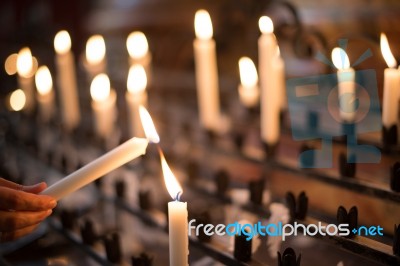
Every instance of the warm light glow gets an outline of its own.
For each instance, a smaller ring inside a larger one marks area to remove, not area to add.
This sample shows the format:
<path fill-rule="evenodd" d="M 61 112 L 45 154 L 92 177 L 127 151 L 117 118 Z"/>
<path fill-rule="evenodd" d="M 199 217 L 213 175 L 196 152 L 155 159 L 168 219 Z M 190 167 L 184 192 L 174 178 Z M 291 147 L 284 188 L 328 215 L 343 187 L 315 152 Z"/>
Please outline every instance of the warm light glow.
<path fill-rule="evenodd" d="M 109 97 L 110 93 L 110 81 L 107 75 L 103 73 L 102 74 L 98 74 L 93 80 L 90 87 L 90 93 L 93 100 L 98 102 L 99 101 L 103 101 L 107 99 Z"/>
<path fill-rule="evenodd" d="M 9 55 L 5 61 L 4 67 L 7 74 L 9 75 L 13 75 L 17 73 L 17 67 L 16 69 L 18 54 L 16 53 L 12 53 L 14 54 Z"/>
<path fill-rule="evenodd" d="M 10 100 L 10 105 L 11 109 L 15 111 L 19 111 L 23 109 L 25 105 L 26 101 L 26 97 L 24 92 L 20 89 L 18 89 L 11 93 Z"/>
<path fill-rule="evenodd" d="M 268 34 L 273 33 L 274 29 L 273 23 L 271 19 L 267 16 L 261 16 L 259 20 L 259 27 L 260 31 L 264 34 Z"/>
<path fill-rule="evenodd" d="M 337 69 L 341 69 L 341 70 L 350 68 L 350 64 L 349 59 L 346 53 L 342 48 L 337 47 L 332 50 L 331 57 L 334 65 Z"/>
<path fill-rule="evenodd" d="M 71 40 L 70 36 L 68 32 L 64 30 L 58 32 L 55 37 L 54 40 L 54 47 L 57 53 L 62 54 L 64 54 L 70 51 L 71 47 Z"/>
<path fill-rule="evenodd" d="M 183 192 L 182 188 L 166 162 L 163 152 L 159 149 L 160 156 L 164 179 L 165 184 L 168 191 L 173 200 L 179 200 Z"/>
<path fill-rule="evenodd" d="M 51 74 L 47 66 L 40 66 L 35 75 L 35 83 L 39 94 L 44 95 L 48 94 L 52 89 L 53 85 Z"/>
<path fill-rule="evenodd" d="M 381 33 L 380 38 L 380 42 L 381 52 L 383 56 L 385 61 L 389 68 L 395 68 L 397 64 L 397 63 L 391 51 L 386 35 L 383 33 Z"/>
<path fill-rule="evenodd" d="M 213 31 L 212 22 L 209 13 L 205 10 L 198 10 L 195 15 L 195 31 L 196 37 L 200 39 L 205 40 L 211 39 L 213 35 Z"/>
<path fill-rule="evenodd" d="M 20 76 L 25 77 L 32 77 L 33 61 L 31 52 L 29 48 L 25 47 L 26 48 L 23 48 L 19 51 L 17 59 L 17 71 Z"/>
<path fill-rule="evenodd" d="M 86 59 L 89 64 L 91 64 L 95 65 L 101 63 L 101 61 L 105 59 L 106 48 L 104 38 L 100 35 L 92 35 L 88 40 L 86 44 Z"/>
<path fill-rule="evenodd" d="M 144 33 L 142 32 L 136 31 L 131 33 L 130 33 L 127 39 L 126 46 L 127 44 L 127 49 L 130 56 L 131 57 L 137 59 L 144 57 L 148 52 L 149 47 L 148 46 L 148 42 L 146 37 Z"/>
<path fill-rule="evenodd" d="M 139 109 L 140 117 L 144 130 L 146 137 L 150 142 L 155 143 L 159 143 L 160 139 L 157 132 L 151 117 L 149 113 L 146 108 L 141 105 L 140 104 Z"/>
<path fill-rule="evenodd" d="M 128 91 L 131 93 L 138 93 L 145 90 L 145 89 L 147 85 L 147 78 L 145 70 L 142 65 L 136 64 L 130 67 L 128 76 L 127 85 Z"/>
<path fill-rule="evenodd" d="M 253 87 L 257 85 L 258 81 L 258 77 L 256 68 L 253 62 L 250 58 L 246 57 L 242 57 L 239 61 L 239 67 L 241 84 L 245 87 Z"/>

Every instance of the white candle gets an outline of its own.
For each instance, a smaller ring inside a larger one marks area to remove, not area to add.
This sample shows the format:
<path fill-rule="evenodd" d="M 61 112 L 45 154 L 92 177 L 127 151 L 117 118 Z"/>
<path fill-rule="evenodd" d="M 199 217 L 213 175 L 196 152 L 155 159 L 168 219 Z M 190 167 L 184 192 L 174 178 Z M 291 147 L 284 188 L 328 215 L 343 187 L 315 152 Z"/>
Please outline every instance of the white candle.
<path fill-rule="evenodd" d="M 28 114 L 34 109 L 35 105 L 34 89 L 33 78 L 32 78 L 34 73 L 33 68 L 33 60 L 31 52 L 29 48 L 25 47 L 20 50 L 17 57 L 17 63 L 16 61 L 17 67 L 18 79 L 19 87 L 24 91 L 26 98 L 26 103 L 24 109 Z"/>
<path fill-rule="evenodd" d="M 128 112 L 127 116 L 129 120 L 128 123 L 130 130 L 131 136 L 144 136 L 143 126 L 140 120 L 139 111 L 139 105 L 147 106 L 147 94 L 146 90 L 147 82 L 147 78 L 146 73 L 142 65 L 136 64 L 130 67 L 127 82 L 127 91 L 125 97 L 127 102 Z"/>
<path fill-rule="evenodd" d="M 261 35 L 258 41 L 259 63 L 259 70 L 261 93 L 261 137 L 264 142 L 270 145 L 275 145 L 278 141 L 280 130 L 279 120 L 280 110 L 280 105 L 279 90 L 275 87 L 276 83 L 273 68 L 271 63 L 277 52 L 277 46 L 276 39 L 273 33 L 273 24 L 271 18 L 264 16 L 259 19 L 259 27 L 262 34 Z"/>
<path fill-rule="evenodd" d="M 212 38 L 213 32 L 212 24 L 210 16 L 208 12 L 204 10 L 200 10 L 196 12 L 195 19 L 195 26 L 196 38 L 193 44 L 194 48 L 195 64 L 196 75 L 197 95 L 200 120 L 201 123 L 204 128 L 212 131 L 216 131 L 220 122 L 220 109 L 217 66 L 216 55 L 216 46 L 215 42 Z"/>
<path fill-rule="evenodd" d="M 116 100 L 116 92 L 111 89 L 109 77 L 103 73 L 96 76 L 91 83 L 90 92 L 92 99 L 92 106 L 94 117 L 95 128 L 98 135 L 104 139 L 106 139 L 113 132 L 116 115 L 116 110 L 115 106 Z"/>
<path fill-rule="evenodd" d="M 62 111 L 62 116 L 65 129 L 71 130 L 77 127 L 80 121 L 80 113 L 78 97 L 77 92 L 77 86 L 75 68 L 74 59 L 73 55 L 71 51 L 71 40 L 69 35 L 67 31 L 61 31 L 56 34 L 54 41 L 54 45 L 56 52 L 57 79 L 58 83 L 57 83 L 60 90 L 60 99 Z"/>
<path fill-rule="evenodd" d="M 355 75 L 354 69 L 350 68 L 350 64 L 349 59 L 346 53 L 343 49 L 337 47 L 332 50 L 331 56 L 333 63 L 338 70 L 337 72 L 338 82 L 338 91 L 339 109 L 340 116 L 343 122 L 349 123 L 354 122 L 356 113 L 356 100 Z"/>
<path fill-rule="evenodd" d="M 286 92 L 285 69 L 285 64 L 281 56 L 280 55 L 280 50 L 278 46 L 277 48 L 277 52 L 275 57 L 273 58 L 272 63 L 272 67 L 273 75 L 275 78 L 275 87 L 277 91 L 278 95 L 278 100 L 279 109 L 282 110 L 286 109 L 287 105 Z"/>
<path fill-rule="evenodd" d="M 397 63 L 391 52 L 386 35 L 383 33 L 381 33 L 380 43 L 381 45 L 381 51 L 386 62 L 388 66 L 384 71 L 384 78 L 383 101 L 382 122 L 384 127 L 388 129 L 394 125 L 397 125 L 398 121 L 399 103 L 400 91 L 400 76 L 399 72 L 396 68 Z"/>
<path fill-rule="evenodd" d="M 51 74 L 47 66 L 40 66 L 35 75 L 35 81 L 38 94 L 37 95 L 37 99 L 39 103 L 39 113 L 40 117 L 43 122 L 48 122 L 53 116 L 55 111 L 54 106 L 54 95 L 53 84 Z"/>
<path fill-rule="evenodd" d="M 137 138 L 132 138 L 119 146 L 71 174 L 44 190 L 41 194 L 49 195 L 58 200 L 92 182 L 102 176 L 130 161 L 144 154 L 146 150 L 148 143 L 147 139 Z"/>
<path fill-rule="evenodd" d="M 242 57 L 239 61 L 239 67 L 240 79 L 241 83 L 238 88 L 240 100 L 244 106 L 249 108 L 257 106 L 259 100 L 259 96 L 258 77 L 256 68 L 253 61 L 247 57 Z"/>
<path fill-rule="evenodd" d="M 106 48 L 104 38 L 100 35 L 92 35 L 88 40 L 86 44 L 86 57 L 84 63 L 85 67 L 89 74 L 90 78 L 92 78 L 98 74 L 102 73 L 106 73 L 106 57 L 105 59 L 106 52 Z"/>
<path fill-rule="evenodd" d="M 187 203 L 179 201 L 183 191 L 179 183 L 172 172 L 167 163 L 160 148 L 160 155 L 165 184 L 169 193 L 174 201 L 168 203 L 169 238 L 169 243 L 170 265 L 177 266 L 188 266 L 188 220 Z"/>

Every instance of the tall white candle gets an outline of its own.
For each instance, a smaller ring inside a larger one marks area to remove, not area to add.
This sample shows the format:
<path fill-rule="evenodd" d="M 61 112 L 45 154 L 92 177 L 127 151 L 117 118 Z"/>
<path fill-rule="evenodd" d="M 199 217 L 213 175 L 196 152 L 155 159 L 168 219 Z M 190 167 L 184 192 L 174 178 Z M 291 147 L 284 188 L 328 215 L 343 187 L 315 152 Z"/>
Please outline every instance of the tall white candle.
<path fill-rule="evenodd" d="M 400 74 L 396 67 L 397 63 L 395 59 L 392 54 L 386 35 L 383 33 L 381 33 L 380 42 L 381 47 L 381 51 L 386 62 L 388 66 L 384 71 L 384 78 L 383 101 L 382 122 L 384 126 L 388 129 L 394 125 L 398 125 L 399 100 L 400 96 Z"/>
<path fill-rule="evenodd" d="M 33 60 L 31 52 L 29 48 L 25 47 L 20 50 L 17 57 L 17 63 L 16 61 L 17 67 L 18 79 L 19 87 L 24 91 L 26 98 L 26 103 L 24 109 L 27 113 L 31 113 L 35 106 L 34 86 L 33 81 Z"/>
<path fill-rule="evenodd" d="M 84 63 L 86 69 L 91 79 L 98 74 L 102 73 L 106 73 L 106 57 L 105 59 L 106 52 L 106 48 L 104 38 L 100 35 L 92 35 L 88 40 L 86 44 L 86 51 L 85 55 L 86 55 Z"/>
<path fill-rule="evenodd" d="M 193 43 L 194 49 L 195 65 L 196 75 L 197 95 L 200 120 L 203 127 L 208 130 L 214 131 L 218 130 L 218 126 L 221 120 L 220 111 L 217 65 L 216 54 L 216 45 L 214 40 L 212 39 L 213 31 L 211 19 L 209 13 L 205 10 L 200 10 L 196 12 L 195 19 L 195 28 L 196 38 Z"/>
<path fill-rule="evenodd" d="M 130 130 L 131 136 L 144 136 L 143 126 L 140 120 L 139 111 L 139 105 L 147 106 L 147 94 L 146 90 L 147 82 L 147 78 L 145 70 L 142 65 L 136 64 L 130 67 L 127 82 L 127 91 L 125 97 L 127 102 L 128 112 L 128 123 Z"/>
<path fill-rule="evenodd" d="M 55 109 L 53 84 L 51 74 L 47 66 L 42 66 L 38 68 L 38 69 L 35 75 L 35 81 L 38 94 L 37 95 L 37 99 L 39 103 L 39 111 L 40 119 L 44 122 L 48 122 L 54 115 Z"/>
<path fill-rule="evenodd" d="M 339 108 L 340 116 L 343 122 L 349 123 L 354 122 L 356 114 L 356 100 L 355 75 L 354 69 L 350 68 L 350 64 L 349 59 L 346 53 L 343 49 L 337 47 L 332 50 L 331 56 L 333 63 L 338 70 L 337 72 L 338 82 L 338 92 Z"/>
<path fill-rule="evenodd" d="M 261 137 L 264 142 L 270 145 L 275 145 L 278 141 L 280 130 L 279 120 L 280 108 L 280 103 L 279 92 L 275 86 L 276 84 L 272 65 L 271 63 L 277 52 L 277 44 L 276 39 L 273 33 L 273 24 L 271 18 L 264 16 L 259 19 L 259 27 L 262 34 L 261 35 L 258 41 L 259 63 L 259 70 L 261 93 Z"/>
<path fill-rule="evenodd" d="M 60 99 L 62 111 L 62 116 L 65 129 L 72 130 L 77 127 L 80 121 L 80 113 L 79 102 L 77 92 L 77 85 L 74 58 L 71 49 L 71 40 L 67 31 L 61 31 L 56 34 L 54 41 L 54 45 L 56 52 L 57 79 L 57 83 L 60 90 Z"/>
<path fill-rule="evenodd" d="M 71 174 L 44 190 L 41 194 L 48 195 L 53 197 L 58 200 L 92 182 L 102 176 L 130 161 L 144 154 L 146 150 L 148 143 L 147 139 L 137 138 L 132 138 L 119 146 Z"/>
<path fill-rule="evenodd" d="M 187 203 L 179 201 L 183 191 L 179 183 L 172 172 L 167 163 L 160 148 L 161 163 L 164 177 L 164 181 L 168 191 L 174 201 L 168 203 L 169 238 L 169 243 L 170 265 L 179 266 L 188 266 L 188 220 Z"/>
<path fill-rule="evenodd" d="M 239 67 L 240 79 L 241 83 L 238 88 L 240 100 L 245 107 L 256 107 L 259 101 L 259 96 L 258 77 L 256 68 L 253 61 L 247 57 L 242 57 L 239 61 Z"/>
<path fill-rule="evenodd" d="M 277 91 L 278 95 L 278 101 L 279 108 L 280 110 L 284 110 L 287 106 L 286 90 L 285 71 L 285 64 L 280 54 L 280 50 L 278 46 L 277 48 L 277 52 L 275 57 L 273 57 L 272 63 L 273 73 L 273 77 L 275 77 L 275 87 Z"/>
<path fill-rule="evenodd" d="M 116 110 L 115 106 L 116 100 L 116 92 L 111 89 L 109 77 L 103 73 L 96 76 L 91 83 L 90 92 L 92 99 L 92 106 L 94 117 L 94 122 L 96 131 L 98 135 L 104 139 L 106 139 L 109 135 L 113 133 L 114 125 L 116 117 Z"/>

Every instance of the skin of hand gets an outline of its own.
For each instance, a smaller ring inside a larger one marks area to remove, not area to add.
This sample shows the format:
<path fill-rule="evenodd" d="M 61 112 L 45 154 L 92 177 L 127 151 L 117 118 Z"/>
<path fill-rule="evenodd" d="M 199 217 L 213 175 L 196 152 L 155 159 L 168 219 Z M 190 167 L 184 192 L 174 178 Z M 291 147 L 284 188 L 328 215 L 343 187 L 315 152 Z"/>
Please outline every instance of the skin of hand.
<path fill-rule="evenodd" d="M 0 235 L 1 237 L 0 242 L 12 241 L 28 234 L 35 230 L 40 223 L 42 221 L 52 213 L 52 210 L 57 204 L 56 200 L 52 197 L 45 195 L 37 195 L 47 187 L 46 183 L 42 182 L 31 186 L 25 186 L 0 178 Z"/>

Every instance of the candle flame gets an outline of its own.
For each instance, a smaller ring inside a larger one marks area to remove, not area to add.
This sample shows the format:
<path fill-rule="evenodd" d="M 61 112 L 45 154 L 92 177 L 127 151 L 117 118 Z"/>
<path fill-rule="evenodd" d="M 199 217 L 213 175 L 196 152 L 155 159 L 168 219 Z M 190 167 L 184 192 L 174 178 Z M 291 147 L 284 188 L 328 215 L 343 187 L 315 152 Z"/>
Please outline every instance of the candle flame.
<path fill-rule="evenodd" d="M 197 38 L 204 40 L 208 40 L 212 38 L 213 34 L 213 30 L 211 18 L 209 14 L 206 10 L 201 9 L 201 10 L 196 11 L 194 25 L 195 23 L 195 33 Z"/>
<path fill-rule="evenodd" d="M 142 65 L 137 64 L 130 66 L 127 82 L 127 87 L 129 92 L 132 93 L 137 93 L 141 92 L 145 90 L 147 85 L 147 78 L 145 70 Z"/>
<path fill-rule="evenodd" d="M 27 78 L 32 76 L 33 68 L 33 60 L 31 52 L 31 50 L 27 47 L 23 48 L 19 51 L 17 58 L 16 67 L 17 65 L 17 71 L 20 76 L 25 77 Z"/>
<path fill-rule="evenodd" d="M 172 199 L 177 200 L 179 200 L 183 192 L 181 185 L 179 183 L 168 165 L 165 159 L 163 152 L 162 152 L 160 148 L 159 151 L 161 162 L 164 179 L 165 185 Z"/>
<path fill-rule="evenodd" d="M 397 63 L 392 53 L 389 45 L 388 40 L 385 34 L 383 33 L 381 33 L 380 38 L 380 42 L 381 52 L 383 56 L 385 61 L 389 68 L 395 68 Z"/>
<path fill-rule="evenodd" d="M 106 48 L 104 38 L 100 35 L 92 35 L 88 40 L 86 44 L 86 58 L 88 63 L 94 65 L 98 64 L 105 58 Z"/>
<path fill-rule="evenodd" d="M 58 54 L 64 54 L 70 51 L 71 47 L 71 40 L 70 36 L 68 32 L 64 30 L 62 30 L 57 33 L 54 39 L 54 47 L 55 49 Z"/>
<path fill-rule="evenodd" d="M 10 106 L 13 111 L 19 111 L 23 109 L 25 105 L 26 101 L 26 97 L 24 92 L 20 89 L 18 89 L 11 93 L 10 98 Z"/>
<path fill-rule="evenodd" d="M 269 34 L 273 33 L 274 29 L 273 23 L 270 17 L 266 16 L 261 16 L 259 20 L 259 27 L 260 31 L 264 34 Z"/>
<path fill-rule="evenodd" d="M 331 56 L 333 63 L 336 68 L 341 70 L 350 68 L 350 64 L 349 59 L 346 53 L 342 48 L 337 47 L 332 50 Z"/>
<path fill-rule="evenodd" d="M 241 82 L 244 87 L 253 87 L 257 85 L 258 81 L 258 77 L 256 68 L 254 63 L 250 58 L 246 57 L 242 57 L 239 61 L 239 65 L 240 77 Z"/>
<path fill-rule="evenodd" d="M 51 74 L 47 66 L 40 66 L 35 75 L 35 82 L 37 89 L 38 93 L 41 95 L 45 95 L 49 93 L 52 89 L 53 85 Z"/>
<path fill-rule="evenodd" d="M 4 66 L 5 70 L 8 75 L 13 75 L 17 73 L 17 67 L 16 69 L 18 54 L 16 53 L 12 53 L 14 54 L 9 55 L 5 61 Z"/>
<path fill-rule="evenodd" d="M 145 107 L 141 105 L 139 107 L 139 111 L 140 117 L 144 130 L 146 137 L 150 142 L 155 143 L 159 143 L 160 139 L 157 132 L 151 117 L 149 113 Z"/>
<path fill-rule="evenodd" d="M 107 75 L 103 73 L 102 74 L 98 74 L 92 81 L 90 88 L 90 92 L 91 96 L 94 101 L 104 101 L 109 97 L 110 93 L 110 81 Z"/>
<path fill-rule="evenodd" d="M 131 58 L 138 59 L 144 57 L 148 52 L 149 47 L 148 46 L 148 42 L 146 37 L 144 33 L 139 31 L 135 31 L 135 32 L 130 33 L 127 39 L 126 43 L 128 52 Z"/>

